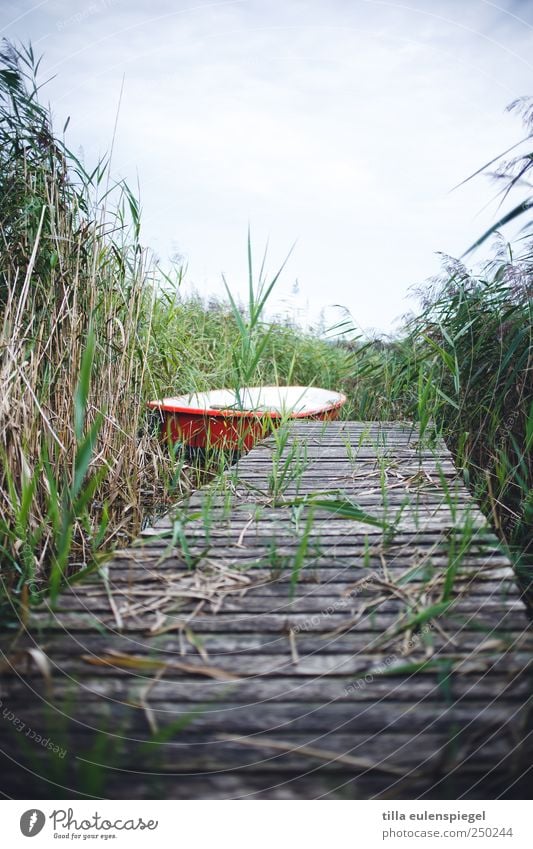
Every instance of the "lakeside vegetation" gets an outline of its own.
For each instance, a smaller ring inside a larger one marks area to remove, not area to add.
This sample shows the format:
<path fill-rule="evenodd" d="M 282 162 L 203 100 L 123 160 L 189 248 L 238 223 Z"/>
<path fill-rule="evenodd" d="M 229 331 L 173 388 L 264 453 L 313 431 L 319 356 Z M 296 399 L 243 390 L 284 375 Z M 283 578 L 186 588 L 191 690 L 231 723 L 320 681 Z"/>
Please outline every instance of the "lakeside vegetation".
<path fill-rule="evenodd" d="M 526 583 L 531 561 L 533 405 L 531 347 L 533 268 L 533 239 L 523 238 L 518 256 L 502 241 L 483 272 L 475 275 L 459 262 L 449 261 L 442 279 L 424 287 L 419 314 L 410 319 L 398 339 L 366 342 L 348 333 L 328 340 L 281 321 L 268 324 L 248 306 L 186 298 L 162 276 L 140 242 L 140 204 L 126 184 L 112 181 L 107 160 L 87 169 L 54 130 L 36 81 L 38 63 L 30 48 L 16 48 L 4 41 L 0 55 L 0 312 L 0 546 L 3 606 L 23 616 L 28 604 L 47 592 L 57 593 L 65 576 L 78 579 L 113 548 L 135 537 L 147 517 L 169 505 L 194 478 L 194 471 L 161 448 L 151 429 L 145 403 L 155 397 L 240 383 L 317 384 L 347 393 L 346 417 L 356 419 L 413 419 L 425 429 L 431 420 L 442 432 L 474 495 L 481 501 Z M 267 294 L 270 284 L 260 278 L 250 290 Z"/>

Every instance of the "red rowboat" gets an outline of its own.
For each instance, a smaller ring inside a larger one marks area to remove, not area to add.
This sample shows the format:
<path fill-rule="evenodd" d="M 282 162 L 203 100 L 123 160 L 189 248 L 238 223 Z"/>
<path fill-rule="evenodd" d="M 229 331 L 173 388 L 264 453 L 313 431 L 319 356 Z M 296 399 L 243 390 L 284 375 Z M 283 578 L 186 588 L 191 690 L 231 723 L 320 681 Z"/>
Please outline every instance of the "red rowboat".
<path fill-rule="evenodd" d="M 161 427 L 163 436 L 173 442 L 182 443 L 191 448 L 221 448 L 225 450 L 248 450 L 283 419 L 336 419 L 346 398 L 342 393 L 314 387 L 296 386 L 267 386 L 263 387 L 247 387 L 237 390 L 223 389 L 191 394 L 149 402 L 148 407 L 161 412 Z"/>

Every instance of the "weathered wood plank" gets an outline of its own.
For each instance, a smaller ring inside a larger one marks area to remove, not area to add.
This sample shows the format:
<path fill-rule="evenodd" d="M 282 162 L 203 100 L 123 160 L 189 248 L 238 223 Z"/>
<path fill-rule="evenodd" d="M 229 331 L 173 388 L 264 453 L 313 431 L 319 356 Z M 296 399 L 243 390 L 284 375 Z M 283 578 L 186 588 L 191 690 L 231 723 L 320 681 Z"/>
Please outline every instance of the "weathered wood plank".
<path fill-rule="evenodd" d="M 316 633 L 331 634 L 339 628 L 347 628 L 357 633 L 353 638 L 362 641 L 369 648 L 378 646 L 381 634 L 387 629 L 392 628 L 398 621 L 398 611 L 370 614 L 353 626 L 353 618 L 349 613 L 336 611 L 324 614 L 292 613 L 277 614 L 269 613 L 261 615 L 245 612 L 247 605 L 243 604 L 238 616 L 223 609 L 213 615 L 199 614 L 193 618 L 187 615 L 172 614 L 171 621 L 176 630 L 194 626 L 194 632 L 199 634 L 224 632 L 229 629 L 241 633 L 285 633 L 291 629 Z M 439 624 L 442 629 L 451 633 L 482 629 L 488 636 L 500 636 L 508 631 L 522 633 L 527 626 L 522 617 L 517 619 L 517 612 L 511 608 L 495 618 L 493 610 L 477 610 L 473 613 L 466 611 L 460 616 L 439 616 Z M 52 631 L 89 632 L 101 626 L 113 633 L 117 630 L 116 620 L 111 615 L 101 616 L 88 612 L 66 612 L 56 616 L 49 613 L 34 613 L 33 620 L 36 628 Z M 159 628 L 160 618 L 147 612 L 137 619 L 125 618 L 120 631 L 124 633 L 146 633 Z"/>
<path fill-rule="evenodd" d="M 274 635 L 256 632 L 242 634 L 231 630 L 205 634 L 199 640 L 192 625 L 185 633 L 171 631 L 157 635 L 138 635 L 133 645 L 127 635 L 113 634 L 112 648 L 123 653 L 153 657 L 152 650 L 161 661 L 188 656 L 199 660 L 204 653 L 206 657 L 257 654 L 269 655 L 276 654 L 290 657 L 297 675 L 300 657 L 311 654 L 350 654 L 357 658 L 364 669 L 380 663 L 389 653 L 381 649 L 372 654 L 354 638 L 353 632 L 343 633 L 331 638 L 303 630 L 296 634 L 297 658 L 293 658 L 288 632 Z M 454 645 L 454 635 L 436 632 L 432 635 L 431 648 L 443 656 L 468 658 L 472 652 L 482 666 L 487 658 L 499 665 L 501 674 L 507 674 L 512 669 L 521 668 L 533 646 L 533 639 L 530 634 L 517 629 L 513 631 L 507 630 L 501 639 L 480 631 L 461 631 L 461 646 Z M 64 634 L 47 634 L 41 646 L 56 659 L 58 675 L 64 670 L 63 663 L 71 663 L 69 674 L 77 663 L 80 675 L 89 676 L 95 670 L 78 663 L 82 654 L 101 655 L 111 648 L 109 634 L 91 633 L 81 637 L 69 632 Z M 24 663 L 16 652 L 8 656 L 15 670 L 23 670 L 25 675 L 42 680 L 42 673 L 28 656 Z M 420 641 L 403 647 L 398 657 L 423 659 L 426 655 Z M 164 677 L 188 677 L 184 671 L 169 668 Z M 520 666 L 514 666 L 518 651 L 520 651 Z M 432 668 L 430 663 L 424 674 L 431 675 Z M 499 659 L 498 651 L 505 657 L 505 662 Z M 405 697 L 410 698 L 407 690 Z"/>
<path fill-rule="evenodd" d="M 148 675 L 138 675 L 133 678 L 124 668 L 92 670 L 92 674 L 81 674 L 78 658 L 64 658 L 58 655 L 57 662 L 61 669 L 61 675 L 55 675 L 53 689 L 54 701 L 59 705 L 68 703 L 72 696 L 74 683 L 80 687 L 83 700 L 90 698 L 116 699 L 140 702 L 145 696 L 147 686 L 151 684 L 149 703 L 170 702 L 185 702 L 189 705 L 213 702 L 223 694 L 239 700 L 239 704 L 258 703 L 274 701 L 308 702 L 355 701 L 373 704 L 377 701 L 393 700 L 407 702 L 446 698 L 459 699 L 464 703 L 505 697 L 507 702 L 525 702 L 531 694 L 530 678 L 527 668 L 503 665 L 491 667 L 490 676 L 478 666 L 478 671 L 463 672 L 459 671 L 450 672 L 448 678 L 429 672 L 412 677 L 407 689 L 403 675 L 375 676 L 370 688 L 363 679 L 359 688 L 353 675 L 325 675 L 303 677 L 294 675 L 252 677 L 224 683 L 197 676 L 192 677 L 169 669 L 166 677 L 156 681 Z M 15 709 L 27 696 L 27 683 L 14 679 L 10 684 L 10 703 Z M 46 685 L 38 675 L 33 675 L 30 679 L 35 693 L 44 698 L 49 696 Z M 374 657 L 365 669 L 371 670 L 378 662 Z M 222 661 L 225 655 L 212 653 Z M 105 646 L 96 650 L 102 652 Z"/>

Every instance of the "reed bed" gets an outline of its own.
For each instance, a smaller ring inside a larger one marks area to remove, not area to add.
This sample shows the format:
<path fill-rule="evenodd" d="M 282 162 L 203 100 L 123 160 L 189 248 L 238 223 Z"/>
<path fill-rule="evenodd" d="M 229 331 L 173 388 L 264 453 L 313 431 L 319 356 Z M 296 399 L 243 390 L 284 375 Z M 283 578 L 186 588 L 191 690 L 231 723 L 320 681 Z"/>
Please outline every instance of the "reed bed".
<path fill-rule="evenodd" d="M 149 267 L 138 240 L 138 205 L 125 184 L 112 185 L 103 162 L 90 175 L 53 133 L 48 112 L 40 103 L 32 48 L 16 50 L 4 42 L 0 80 L 0 154 L 1 158 L 0 217 L 0 389 L 0 538 L 4 598 L 15 604 L 36 596 L 51 586 L 56 592 L 65 573 L 93 563 L 97 553 L 131 536 L 140 526 L 145 502 L 160 496 L 168 464 L 156 441 L 137 432 L 144 412 L 145 388 L 150 382 L 146 343 L 150 320 Z"/>
<path fill-rule="evenodd" d="M 477 275 L 473 275 L 460 261 L 446 260 L 444 276 L 427 284 L 420 294 L 422 306 L 420 313 L 407 320 L 402 338 L 362 350 L 352 387 L 347 390 L 363 399 L 365 418 L 407 418 L 419 422 L 422 434 L 432 422 L 445 438 L 466 481 L 492 521 L 525 579 L 531 580 L 531 529 L 533 521 L 533 464 L 531 450 L 533 443 L 532 246 L 527 243 L 523 255 L 515 256 L 499 241 L 494 259 Z"/>

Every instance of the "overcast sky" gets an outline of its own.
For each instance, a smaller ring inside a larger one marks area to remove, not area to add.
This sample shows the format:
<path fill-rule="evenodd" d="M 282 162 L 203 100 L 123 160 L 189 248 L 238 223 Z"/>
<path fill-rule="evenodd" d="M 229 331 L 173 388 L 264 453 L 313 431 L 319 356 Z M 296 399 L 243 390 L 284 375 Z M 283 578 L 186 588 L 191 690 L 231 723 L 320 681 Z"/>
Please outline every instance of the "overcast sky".
<path fill-rule="evenodd" d="M 517 96 L 532 94 L 533 2 L 470 0 L 238 0 L 198 3 L 193 0 L 48 0 L 39 2 L 0 0 L 2 35 L 32 42 L 37 53 L 44 53 L 44 74 L 56 76 L 46 89 L 58 130 L 70 114 L 67 143 L 90 164 L 110 146 L 123 76 L 124 84 L 113 162 L 114 175 L 139 183 L 143 210 L 142 238 L 164 262 L 176 251 L 187 259 L 189 284 L 201 292 L 222 295 L 221 272 L 238 292 L 245 288 L 247 224 L 259 257 L 269 241 L 269 268 L 273 271 L 296 242 L 277 294 L 277 304 L 310 323 L 330 304 L 346 305 L 359 327 L 389 330 L 413 302 L 407 299 L 408 288 L 439 271 L 439 251 L 458 256 L 496 217 L 495 186 L 483 177 L 452 193 L 452 187 L 522 136 L 521 120 L 504 109 Z"/>

